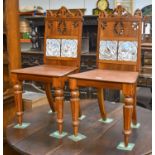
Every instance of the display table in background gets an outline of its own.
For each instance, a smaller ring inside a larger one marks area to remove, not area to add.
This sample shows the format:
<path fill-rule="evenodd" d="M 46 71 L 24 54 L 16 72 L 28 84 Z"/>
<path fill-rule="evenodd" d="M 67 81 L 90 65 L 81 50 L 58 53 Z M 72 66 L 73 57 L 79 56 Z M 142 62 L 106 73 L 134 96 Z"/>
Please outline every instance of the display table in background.
<path fill-rule="evenodd" d="M 49 106 L 48 104 L 35 108 L 31 111 L 25 112 L 23 118 L 25 122 L 31 123 L 31 125 L 24 129 L 16 129 L 12 127 L 17 123 L 15 122 L 7 127 L 6 135 L 8 143 L 15 149 L 22 154 L 39 155 L 103 155 L 130 155 L 151 154 L 152 150 L 152 112 L 149 110 L 143 108 L 137 107 L 138 121 L 141 125 L 139 129 L 133 129 L 130 139 L 131 142 L 135 143 L 135 148 L 131 151 L 125 151 L 117 150 L 116 145 L 122 140 L 123 142 L 123 136 L 121 132 L 122 128 L 122 108 L 123 104 L 106 102 L 105 106 L 110 117 L 115 119 L 111 124 L 103 124 L 97 120 L 100 119 L 100 115 L 99 110 L 97 105 L 98 103 L 96 99 L 92 100 L 81 100 L 81 106 L 83 114 L 86 115 L 86 118 L 80 121 L 80 131 L 88 137 L 78 142 L 74 142 L 67 138 L 72 134 L 72 130 L 70 106 L 70 102 L 65 102 L 64 123 L 64 131 L 69 134 L 63 138 L 59 140 L 49 136 L 51 133 L 57 129 L 57 125 L 55 121 L 56 114 L 48 114 Z"/>

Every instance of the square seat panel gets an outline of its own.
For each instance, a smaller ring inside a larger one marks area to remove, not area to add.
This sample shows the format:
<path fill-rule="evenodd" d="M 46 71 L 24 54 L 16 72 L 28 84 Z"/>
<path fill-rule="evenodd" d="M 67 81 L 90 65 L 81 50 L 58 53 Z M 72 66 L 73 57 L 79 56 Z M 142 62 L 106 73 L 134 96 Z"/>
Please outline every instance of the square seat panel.
<path fill-rule="evenodd" d="M 68 77 L 77 79 L 90 80 L 98 81 L 109 82 L 126 83 L 135 83 L 138 77 L 138 72 L 127 71 L 123 71 L 109 70 L 96 69 L 94 70 L 88 71 L 80 73 L 69 75 Z"/>
<path fill-rule="evenodd" d="M 52 77 L 56 77 L 68 75 L 68 74 L 73 72 L 78 69 L 77 67 L 67 66 L 51 65 L 41 65 L 32 67 L 26 68 L 24 68 L 12 70 L 12 73 L 20 74 L 33 75 L 43 76 Z"/>

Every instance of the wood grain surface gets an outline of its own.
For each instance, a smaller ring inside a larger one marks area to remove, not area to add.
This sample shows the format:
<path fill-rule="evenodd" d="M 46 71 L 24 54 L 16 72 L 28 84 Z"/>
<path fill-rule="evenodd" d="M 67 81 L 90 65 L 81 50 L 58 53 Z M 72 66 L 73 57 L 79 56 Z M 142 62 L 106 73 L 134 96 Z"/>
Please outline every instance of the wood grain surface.
<path fill-rule="evenodd" d="M 37 108 L 30 112 L 26 112 L 24 115 L 24 122 L 30 122 L 31 124 L 28 128 L 24 129 L 13 129 L 15 122 L 7 128 L 7 139 L 9 143 L 14 149 L 18 150 L 21 154 L 42 155 L 103 155 L 134 155 L 147 154 L 151 152 L 152 148 L 152 116 L 151 111 L 138 107 L 137 106 L 138 116 L 138 120 L 141 124 L 141 127 L 138 129 L 133 129 L 131 137 L 130 142 L 135 143 L 135 148 L 131 151 L 121 151 L 116 149 L 116 147 L 121 140 L 123 141 L 123 136 L 121 132 L 123 123 L 122 117 L 123 113 L 122 108 L 122 104 L 116 103 L 105 102 L 106 112 L 107 110 L 108 117 L 114 118 L 114 121 L 110 124 L 103 124 L 97 120 L 100 119 L 100 114 L 97 100 L 81 100 L 81 108 L 84 115 L 86 115 L 86 118 L 80 122 L 80 133 L 88 137 L 83 140 L 78 142 L 74 142 L 70 140 L 67 136 L 60 140 L 50 137 L 49 134 L 57 130 L 56 117 L 55 113 L 50 115 L 47 113 L 49 109 L 49 105 L 45 105 L 41 107 Z M 71 114 L 70 109 L 70 103 L 66 101 L 65 103 L 64 122 L 64 131 L 68 132 L 68 136 L 72 134 Z"/>

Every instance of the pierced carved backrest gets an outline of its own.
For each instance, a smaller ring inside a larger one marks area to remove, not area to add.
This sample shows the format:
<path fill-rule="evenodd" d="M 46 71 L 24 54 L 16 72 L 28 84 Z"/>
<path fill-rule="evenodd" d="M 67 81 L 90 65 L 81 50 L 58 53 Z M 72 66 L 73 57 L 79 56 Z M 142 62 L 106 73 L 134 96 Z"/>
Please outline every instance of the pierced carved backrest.
<path fill-rule="evenodd" d="M 74 66 L 80 67 L 80 57 L 82 32 L 82 28 L 83 16 L 80 10 L 77 10 L 73 13 L 68 10 L 64 7 L 61 7 L 59 10 L 55 11 L 47 10 L 47 15 L 45 19 L 45 24 L 44 45 L 44 62 L 47 64 Z"/>
<path fill-rule="evenodd" d="M 98 68 L 105 69 L 123 70 L 130 71 L 139 71 L 140 69 L 141 55 L 141 22 L 142 14 L 140 10 L 136 10 L 134 15 L 133 16 L 129 13 L 121 6 L 120 5 L 115 9 L 114 9 L 113 13 L 109 15 L 105 12 L 101 12 L 99 15 L 98 22 L 98 38 L 97 49 L 98 55 L 97 62 Z"/>

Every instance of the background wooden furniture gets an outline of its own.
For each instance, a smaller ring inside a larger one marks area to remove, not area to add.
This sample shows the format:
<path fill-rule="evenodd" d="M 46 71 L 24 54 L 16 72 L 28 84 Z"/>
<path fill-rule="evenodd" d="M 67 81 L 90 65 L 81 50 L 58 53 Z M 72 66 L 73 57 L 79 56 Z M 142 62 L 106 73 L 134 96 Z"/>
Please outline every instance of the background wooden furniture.
<path fill-rule="evenodd" d="M 45 85 L 46 94 L 51 107 L 52 111 L 55 111 L 54 100 L 53 102 L 52 96 L 50 91 L 50 87 L 51 83 L 55 90 L 55 103 L 57 111 L 57 120 L 60 134 L 62 133 L 63 115 L 63 90 L 65 83 L 67 79 L 66 76 L 70 73 L 76 72 L 79 70 L 80 64 L 81 39 L 82 31 L 82 14 L 80 10 L 76 10 L 74 14 L 72 13 L 64 7 L 61 7 L 57 12 L 47 11 L 47 15 L 45 20 L 44 51 L 44 65 L 27 68 L 22 69 L 12 70 L 14 85 L 14 89 L 15 99 L 17 107 L 17 114 L 19 126 L 23 125 L 22 124 L 22 114 L 23 116 L 22 107 L 22 89 L 21 84 L 23 80 L 33 80 L 43 82 Z"/>
<path fill-rule="evenodd" d="M 124 118 L 124 132 L 123 130 L 124 138 L 124 144 L 126 148 L 128 145 L 128 140 L 131 133 L 131 121 L 135 125 L 137 125 L 136 106 L 136 86 L 138 75 L 139 70 L 140 72 L 141 52 L 141 20 L 142 14 L 140 10 L 136 10 L 134 16 L 128 13 L 122 6 L 118 6 L 113 12 L 112 15 L 108 15 L 104 12 L 99 14 L 98 23 L 97 61 L 98 69 L 81 73 L 74 74 L 69 76 L 70 79 L 71 99 L 72 114 L 73 120 L 74 136 L 77 137 L 78 135 L 78 127 L 79 123 L 78 118 L 79 108 L 79 95 L 78 86 L 92 86 L 98 88 L 98 94 L 99 106 L 101 114 L 103 121 L 106 121 L 107 118 L 105 109 L 104 104 L 103 89 L 107 88 L 116 89 L 122 90 L 125 97 L 125 104 L 123 108 Z"/>
<path fill-rule="evenodd" d="M 106 108 L 109 115 L 115 119 L 112 123 L 108 125 L 104 125 L 100 122 L 96 121 L 100 118 L 99 109 L 95 107 L 97 107 L 97 99 L 89 100 L 81 100 L 81 108 L 83 109 L 83 113 L 88 117 L 81 121 L 81 131 L 86 134 L 87 138 L 77 143 L 72 142 L 66 137 L 63 139 L 57 140 L 49 135 L 51 131 L 56 130 L 57 126 L 54 118 L 54 114 L 48 115 L 47 111 L 49 107 L 47 104 L 40 107 L 35 108 L 34 111 L 25 112 L 24 117 L 24 121 L 29 121 L 34 123 L 26 129 L 21 130 L 13 128 L 13 127 L 16 122 L 12 123 L 7 129 L 7 139 L 10 145 L 15 149 L 21 154 L 38 155 L 46 155 L 44 154 L 53 155 L 78 155 L 76 154 L 85 155 L 100 155 L 104 154 L 109 155 L 134 155 L 146 154 L 150 155 L 152 151 L 152 118 L 151 111 L 137 106 L 137 114 L 139 118 L 139 121 L 143 127 L 139 129 L 139 133 L 135 128 L 131 137 L 132 141 L 136 141 L 136 147 L 131 151 L 120 151 L 115 148 L 118 142 L 122 137 L 122 135 L 120 131 L 122 127 L 122 104 L 114 104 L 110 102 L 105 102 Z M 72 130 L 71 119 L 71 114 L 70 105 L 67 101 L 64 108 L 64 130 L 71 134 Z M 31 120 L 28 118 L 32 118 Z"/>
<path fill-rule="evenodd" d="M 84 20 L 83 25 L 83 30 L 82 37 L 84 38 L 82 41 L 82 48 L 81 61 L 80 72 L 86 71 L 88 70 L 95 69 L 96 67 L 96 54 L 97 32 L 97 26 L 98 28 L 97 20 L 97 16 L 83 16 Z M 145 66 L 143 66 L 144 59 L 150 63 L 152 50 L 151 46 L 146 51 L 146 46 L 143 45 L 149 41 L 147 40 L 151 41 L 151 35 L 145 34 L 144 30 L 145 31 L 146 31 L 143 26 L 143 30 L 141 49 L 142 51 L 141 59 L 142 57 L 142 68 L 141 73 L 138 79 L 138 87 L 144 87 L 146 88 L 140 88 L 140 90 L 142 90 L 147 89 L 149 94 L 149 90 L 146 87 L 152 87 L 152 81 L 151 76 L 150 77 L 148 73 L 147 75 L 145 74 L 152 71 L 151 65 L 148 66 L 145 62 Z M 43 55 L 42 46 L 40 50 L 38 50 L 32 51 L 31 49 L 28 51 L 21 51 L 22 57 L 22 66 L 25 67 L 43 64 Z M 37 27 L 40 40 L 39 43 L 43 42 L 44 24 L 44 16 L 28 16 L 24 18 L 30 22 L 30 23 L 36 27 Z M 91 87 L 83 87 L 79 89 L 80 91 L 80 98 L 96 98 L 97 96 L 97 91 L 95 88 Z M 118 102 L 121 98 L 119 91 L 115 90 L 105 89 L 104 92 L 105 99 L 109 101 Z M 146 16 L 146 14 L 144 15 L 142 19 L 142 25 L 145 25 L 146 28 L 149 23 L 152 27 L 152 20 L 151 16 Z M 65 93 L 65 99 L 69 99 L 70 94 L 68 85 L 66 85 L 64 93 Z M 35 85 L 44 90 L 44 86 L 39 83 L 33 82 Z M 138 102 L 139 105 L 142 105 L 142 101 Z M 150 97 L 147 97 L 148 100 L 150 100 Z M 150 28 L 150 32 L 152 32 L 151 27 Z M 149 51 L 149 57 L 147 54 Z M 148 106 L 144 106 L 142 107 L 147 107 L 148 109 Z M 52 89 L 52 93 L 54 92 Z M 27 88 L 24 89 L 27 90 Z"/>

